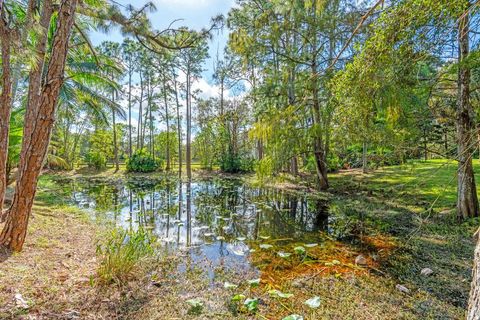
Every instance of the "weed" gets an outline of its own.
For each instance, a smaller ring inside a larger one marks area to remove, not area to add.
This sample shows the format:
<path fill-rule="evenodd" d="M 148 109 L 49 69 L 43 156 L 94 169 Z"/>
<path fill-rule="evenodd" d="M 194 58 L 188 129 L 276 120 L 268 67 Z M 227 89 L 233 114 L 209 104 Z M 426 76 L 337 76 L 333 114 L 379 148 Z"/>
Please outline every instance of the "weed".
<path fill-rule="evenodd" d="M 115 228 L 109 234 L 105 243 L 97 245 L 97 253 L 101 258 L 100 265 L 97 272 L 100 284 L 109 284 L 114 283 L 120 285 L 135 277 L 135 272 L 141 264 L 141 262 L 153 256 L 154 251 L 153 247 L 154 239 L 152 235 L 142 229 L 136 231 L 132 230 L 127 230 Z"/>

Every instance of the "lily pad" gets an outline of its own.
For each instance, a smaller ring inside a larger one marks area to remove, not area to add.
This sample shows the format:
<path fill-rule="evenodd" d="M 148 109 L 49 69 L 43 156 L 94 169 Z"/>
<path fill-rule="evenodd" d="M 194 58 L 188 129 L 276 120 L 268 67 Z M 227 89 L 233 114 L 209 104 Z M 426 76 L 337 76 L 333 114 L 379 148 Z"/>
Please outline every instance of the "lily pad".
<path fill-rule="evenodd" d="M 273 246 L 269 244 L 261 244 L 258 246 L 262 249 L 266 249 L 267 250 L 272 248 Z"/>
<path fill-rule="evenodd" d="M 320 297 L 316 296 L 305 301 L 304 304 L 305 304 L 311 308 L 318 308 L 320 305 L 321 301 Z"/>
<path fill-rule="evenodd" d="M 234 301 L 240 301 L 244 299 L 245 299 L 245 295 L 241 294 L 236 294 L 238 295 L 233 296 L 231 300 Z"/>
<path fill-rule="evenodd" d="M 193 298 L 195 299 L 190 299 L 186 301 L 186 303 L 193 307 L 195 307 L 202 306 L 203 308 L 203 302 L 199 299 L 197 298 Z"/>
<path fill-rule="evenodd" d="M 259 278 L 250 280 L 246 281 L 250 284 L 250 286 L 254 287 L 259 286 L 261 279 Z"/>
<path fill-rule="evenodd" d="M 305 254 L 306 250 L 303 246 L 298 246 L 294 248 L 295 253 L 300 254 L 298 255 Z"/>
<path fill-rule="evenodd" d="M 198 299 L 191 299 L 186 301 L 186 303 L 190 305 L 190 309 L 188 310 L 188 314 L 193 315 L 198 315 L 202 313 L 203 307 L 204 305 L 202 301 Z"/>
<path fill-rule="evenodd" d="M 259 300 L 256 298 L 249 298 L 245 300 L 244 304 L 249 312 L 253 312 L 257 310 L 258 308 Z"/>
<path fill-rule="evenodd" d="M 224 284 L 224 288 L 227 289 L 233 289 L 238 287 L 239 286 L 229 282 L 225 282 Z"/>
<path fill-rule="evenodd" d="M 291 256 L 291 253 L 281 251 L 277 253 L 279 257 L 280 256 L 282 258 L 287 258 Z"/>
<path fill-rule="evenodd" d="M 274 289 L 273 290 L 269 290 L 268 293 L 272 296 L 282 298 L 289 298 L 295 295 L 292 294 L 290 293 L 284 293 L 278 290 Z"/>

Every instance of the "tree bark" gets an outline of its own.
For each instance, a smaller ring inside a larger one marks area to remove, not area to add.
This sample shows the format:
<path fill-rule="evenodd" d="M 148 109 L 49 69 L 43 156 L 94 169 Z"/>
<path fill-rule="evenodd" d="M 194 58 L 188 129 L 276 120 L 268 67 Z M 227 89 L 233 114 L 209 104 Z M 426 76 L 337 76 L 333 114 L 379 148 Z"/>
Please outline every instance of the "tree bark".
<path fill-rule="evenodd" d="M 29 110 L 36 111 L 32 113 L 34 122 L 25 121 L 24 132 L 29 133 L 29 137 L 23 140 L 20 160 L 19 175 L 12 204 L 5 224 L 0 236 L 0 243 L 13 251 L 21 251 L 24 243 L 38 180 L 47 151 L 54 122 L 54 117 L 61 87 L 64 81 L 64 72 L 69 40 L 77 4 L 77 0 L 63 0 L 59 7 L 56 30 L 53 37 L 51 55 L 44 83 L 30 83 L 29 87 L 36 86 L 41 90 L 38 99 L 33 100 L 38 104 L 28 105 Z"/>
<path fill-rule="evenodd" d="M 2 64 L 1 88 L 0 103 L 0 221 L 3 220 L 3 204 L 5 196 L 8 176 L 7 175 L 8 147 L 9 135 L 9 126 L 13 96 L 12 95 L 13 84 L 10 61 L 11 57 L 11 35 L 5 15 L 4 8 L 1 9 L 0 33 Z"/>
<path fill-rule="evenodd" d="M 470 295 L 468 305 L 468 309 L 467 320 L 480 320 L 480 239 L 479 235 L 480 229 L 476 231 L 475 237 L 477 238 L 477 242 L 474 255 L 474 264 L 472 272 L 472 279 Z"/>
<path fill-rule="evenodd" d="M 469 16 L 466 14 L 460 17 L 458 35 L 459 59 L 458 82 L 457 113 L 457 130 L 458 152 L 458 178 L 457 201 L 457 215 L 459 219 L 464 219 L 478 216 L 479 212 L 479 207 L 475 181 L 472 161 L 475 137 L 474 112 L 470 102 L 470 68 L 463 64 L 469 53 Z"/>

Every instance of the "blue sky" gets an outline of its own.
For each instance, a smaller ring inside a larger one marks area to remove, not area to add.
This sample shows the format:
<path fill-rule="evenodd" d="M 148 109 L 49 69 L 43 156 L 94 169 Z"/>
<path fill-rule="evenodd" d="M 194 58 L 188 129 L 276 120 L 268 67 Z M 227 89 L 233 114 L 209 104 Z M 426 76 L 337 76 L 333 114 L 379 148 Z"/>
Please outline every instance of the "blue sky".
<path fill-rule="evenodd" d="M 198 30 L 208 26 L 212 17 L 222 13 L 225 17 L 234 4 L 234 0 L 152 0 L 157 9 L 156 12 L 150 14 L 150 19 L 154 28 L 161 30 L 169 26 L 171 22 L 177 19 L 184 19 L 173 25 L 178 27 L 185 26 Z M 206 61 L 205 66 L 206 71 L 202 75 L 207 82 L 211 82 L 212 66 L 218 50 L 220 58 L 227 40 L 228 30 L 225 29 L 213 38 L 209 45 L 210 58 Z M 96 45 L 106 40 L 122 42 L 122 36 L 117 30 L 113 30 L 106 34 L 98 32 L 91 33 L 92 42 Z M 131 4 L 135 7 L 140 7 L 147 1 L 139 0 L 134 1 L 118 0 L 116 1 L 122 5 Z"/>

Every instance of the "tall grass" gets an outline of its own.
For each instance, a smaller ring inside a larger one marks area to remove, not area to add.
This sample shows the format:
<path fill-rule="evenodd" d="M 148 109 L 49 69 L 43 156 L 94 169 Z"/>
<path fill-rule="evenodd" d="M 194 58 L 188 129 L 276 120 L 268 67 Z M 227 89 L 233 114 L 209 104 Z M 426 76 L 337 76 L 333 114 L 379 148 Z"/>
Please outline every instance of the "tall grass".
<path fill-rule="evenodd" d="M 136 230 L 126 230 L 115 227 L 108 235 L 106 241 L 101 244 L 97 245 L 97 255 L 99 255 L 101 260 L 97 273 L 100 284 L 123 284 L 129 280 L 136 277 L 141 270 L 142 264 L 141 262 L 153 257 L 154 250 L 152 245 L 155 241 L 154 237 L 149 233 L 142 229 Z"/>

